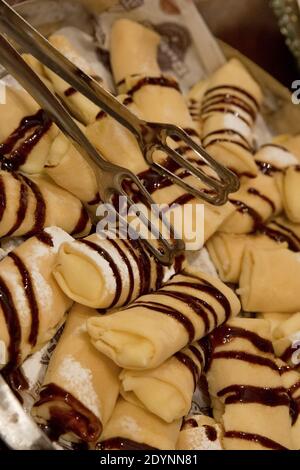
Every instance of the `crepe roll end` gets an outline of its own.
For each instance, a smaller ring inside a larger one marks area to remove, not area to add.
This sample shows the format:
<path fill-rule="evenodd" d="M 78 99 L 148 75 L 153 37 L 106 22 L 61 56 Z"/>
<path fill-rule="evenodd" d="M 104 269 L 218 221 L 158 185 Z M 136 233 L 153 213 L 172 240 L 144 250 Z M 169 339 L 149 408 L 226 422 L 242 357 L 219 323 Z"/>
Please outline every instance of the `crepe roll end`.
<path fill-rule="evenodd" d="M 176 390 L 171 384 L 157 378 L 151 377 L 139 377 L 137 378 L 129 374 L 128 375 L 125 370 L 121 375 L 122 384 L 121 387 L 121 393 L 124 399 L 134 404 L 144 407 L 168 423 L 172 423 L 176 419 L 180 419 L 186 412 L 186 402 L 180 392 L 180 390 Z"/>
<path fill-rule="evenodd" d="M 125 331 L 115 330 L 104 325 L 104 320 L 109 319 L 109 317 L 103 318 L 93 317 L 87 321 L 87 330 L 91 338 L 93 345 L 101 352 L 112 359 L 118 366 L 125 368 L 141 369 L 146 368 L 154 355 L 154 350 L 150 341 L 140 335 Z"/>

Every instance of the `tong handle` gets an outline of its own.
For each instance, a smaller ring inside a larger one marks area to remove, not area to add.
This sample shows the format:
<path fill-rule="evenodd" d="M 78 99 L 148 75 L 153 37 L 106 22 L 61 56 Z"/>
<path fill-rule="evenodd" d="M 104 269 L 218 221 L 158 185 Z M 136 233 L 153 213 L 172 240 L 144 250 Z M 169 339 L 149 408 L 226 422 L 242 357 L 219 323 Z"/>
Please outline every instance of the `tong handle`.
<path fill-rule="evenodd" d="M 60 53 L 34 28 L 3 0 L 0 0 L 0 29 L 32 55 L 77 90 L 97 105 L 108 114 L 119 122 L 136 136 L 140 140 L 145 123 L 137 117 L 124 106 L 116 100 L 114 96 L 98 84 L 96 80 L 86 74 Z"/>

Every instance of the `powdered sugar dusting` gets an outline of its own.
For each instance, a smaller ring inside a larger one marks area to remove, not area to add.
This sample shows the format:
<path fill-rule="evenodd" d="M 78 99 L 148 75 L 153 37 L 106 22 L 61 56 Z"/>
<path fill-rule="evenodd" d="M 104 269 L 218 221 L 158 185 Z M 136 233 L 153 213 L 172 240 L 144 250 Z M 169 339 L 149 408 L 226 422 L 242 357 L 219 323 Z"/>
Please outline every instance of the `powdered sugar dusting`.
<path fill-rule="evenodd" d="M 75 239 L 73 237 L 59 227 L 49 227 L 45 229 L 45 232 L 49 234 L 52 238 L 53 244 L 54 245 L 53 250 L 56 254 L 57 253 L 62 243 L 67 242 L 71 242 Z"/>
<path fill-rule="evenodd" d="M 53 292 L 48 282 L 42 275 L 39 270 L 34 267 L 31 267 L 30 275 L 35 289 L 35 294 L 37 298 L 38 303 L 41 308 L 43 312 L 50 312 L 52 308 L 53 302 Z"/>
<path fill-rule="evenodd" d="M 204 248 L 197 252 L 190 252 L 187 254 L 187 258 L 186 258 L 189 265 L 190 266 L 200 271 L 208 274 L 214 277 L 218 277 L 218 275 L 215 267 L 212 261 L 206 248 Z"/>
<path fill-rule="evenodd" d="M 133 434 L 140 434 L 142 431 L 142 429 L 137 422 L 132 416 L 123 416 L 120 421 L 120 428 L 128 431 Z"/>
<path fill-rule="evenodd" d="M 29 325 L 31 321 L 31 312 L 29 306 L 27 297 L 21 280 L 20 275 L 17 269 L 13 271 L 10 269 L 8 269 L 3 272 L 2 276 L 4 280 L 8 283 L 9 291 L 11 292 L 18 315 L 22 325 L 25 326 Z"/>
<path fill-rule="evenodd" d="M 100 411 L 100 405 L 97 394 L 94 389 L 92 377 L 92 373 L 90 369 L 83 368 L 81 364 L 71 355 L 67 355 L 63 360 L 59 368 L 58 373 L 66 385 L 64 387 L 72 393 L 90 410 L 101 420 Z"/>
<path fill-rule="evenodd" d="M 188 443 L 188 450 L 223 450 L 221 445 L 219 428 L 218 426 L 214 426 L 217 432 L 218 437 L 215 441 L 211 441 L 206 434 L 205 426 L 201 426 L 197 428 L 193 428 L 180 432 L 185 435 L 184 441 Z"/>

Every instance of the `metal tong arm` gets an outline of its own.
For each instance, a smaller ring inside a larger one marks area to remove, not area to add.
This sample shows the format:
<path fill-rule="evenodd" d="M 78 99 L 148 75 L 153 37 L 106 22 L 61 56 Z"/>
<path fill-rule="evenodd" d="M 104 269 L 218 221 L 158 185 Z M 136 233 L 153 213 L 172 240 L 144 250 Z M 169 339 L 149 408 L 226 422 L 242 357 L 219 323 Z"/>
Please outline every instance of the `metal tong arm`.
<path fill-rule="evenodd" d="M 96 80 L 86 74 L 54 48 L 47 39 L 46 39 L 4 1 L 0 0 L 0 29 L 42 63 L 97 105 L 108 114 L 118 121 L 136 136 L 140 140 L 144 122 L 138 118 L 124 106 L 115 99 L 111 94 L 98 84 Z"/>

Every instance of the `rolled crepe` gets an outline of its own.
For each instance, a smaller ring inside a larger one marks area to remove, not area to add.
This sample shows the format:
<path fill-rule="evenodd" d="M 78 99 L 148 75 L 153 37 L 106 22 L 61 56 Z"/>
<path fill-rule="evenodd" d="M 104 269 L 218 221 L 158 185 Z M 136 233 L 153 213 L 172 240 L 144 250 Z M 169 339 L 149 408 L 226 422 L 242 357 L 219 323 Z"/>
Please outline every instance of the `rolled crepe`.
<path fill-rule="evenodd" d="M 187 344 L 198 340 L 218 325 L 230 317 L 238 314 L 240 309 L 239 301 L 233 291 L 217 279 L 203 273 L 198 273 L 188 269 L 182 274 L 176 275 L 163 287 L 155 293 L 141 297 L 127 308 L 105 316 L 92 318 L 88 322 L 88 329 L 92 342 L 97 349 L 107 355 L 123 368 L 139 370 L 149 369 L 157 367 L 174 354 L 184 348 Z"/>
<path fill-rule="evenodd" d="M 45 67 L 45 73 L 53 85 L 55 91 L 71 110 L 73 115 L 80 121 L 85 124 L 93 122 L 99 112 L 99 107 L 83 95 L 73 88 L 70 85 L 51 70 Z M 103 83 L 101 77 L 96 76 L 94 71 L 88 62 L 78 52 L 65 36 L 59 34 L 55 34 L 49 37 L 49 42 L 74 64 L 90 76 L 94 76 L 102 85 Z"/>
<path fill-rule="evenodd" d="M 60 244 L 72 238 L 61 229 L 54 227 L 46 229 L 38 235 L 27 240 L 7 255 L 0 263 L 0 289 L 1 293 L 0 306 L 0 349 L 1 353 L 0 362 L 4 372 L 9 372 L 19 366 L 30 354 L 39 349 L 52 338 L 63 322 L 67 311 L 73 303 L 61 290 L 52 276 L 52 271 Z"/>
<path fill-rule="evenodd" d="M 121 382 L 121 393 L 124 399 L 132 403 L 145 408 L 167 422 L 170 423 L 187 415 L 191 407 L 192 399 L 195 389 L 202 372 L 202 367 L 204 363 L 204 354 L 200 344 L 194 343 L 169 359 L 157 368 L 145 371 L 123 370 L 120 376 Z"/>
<path fill-rule="evenodd" d="M 243 309 L 246 311 L 273 312 L 277 310 L 283 313 L 293 313 L 300 310 L 300 301 L 298 294 L 300 286 L 300 269 L 299 254 L 284 248 L 280 249 L 256 250 L 251 247 L 246 250 L 243 260 L 239 284 L 240 288 L 238 292 L 240 296 Z"/>
<path fill-rule="evenodd" d="M 270 312 L 268 313 L 261 313 L 257 314 L 257 318 L 260 318 L 266 320 L 270 323 L 270 326 L 272 334 L 276 327 L 290 318 L 293 314 L 284 313 Z"/>
<path fill-rule="evenodd" d="M 251 246 L 255 249 L 283 248 L 281 246 L 288 247 L 287 243 L 280 243 L 264 235 L 233 234 L 218 232 L 209 239 L 206 245 L 212 260 L 218 272 L 220 277 L 223 282 L 238 283 L 240 277 L 242 261 L 245 250 L 247 247 Z"/>
<path fill-rule="evenodd" d="M 285 321 L 280 322 L 274 329 L 272 333 L 273 338 L 273 342 L 275 354 L 285 362 L 292 366 L 292 367 L 296 367 L 300 365 L 299 351 L 300 347 L 300 313 L 296 313 L 288 317 Z"/>
<path fill-rule="evenodd" d="M 61 187 L 67 190 L 82 201 L 92 205 L 100 202 L 96 173 L 90 163 L 82 156 L 65 136 L 60 132 L 54 141 L 50 149 L 45 167 L 46 173 Z"/>
<path fill-rule="evenodd" d="M 253 156 L 253 128 L 262 99 L 262 94 L 258 85 L 243 65 L 236 59 L 232 59 L 214 73 L 208 81 L 202 102 L 201 119 L 203 123 L 202 140 L 204 146 L 211 155 L 220 162 L 231 169 L 239 175 L 256 176 L 258 172 Z"/>
<path fill-rule="evenodd" d="M 254 158 L 262 173 L 271 175 L 274 174 L 278 175 L 278 173 L 291 166 L 297 165 L 298 161 L 297 157 L 287 149 L 286 141 L 278 143 L 277 141 L 265 144 L 259 148 Z"/>
<path fill-rule="evenodd" d="M 291 426 L 291 431 L 293 446 L 294 450 L 300 450 L 300 373 L 292 369 L 286 369 L 283 362 L 281 367 L 285 368 L 285 372 L 282 376 L 283 383 L 286 388 L 291 400 L 290 408 L 291 420 L 292 428 Z"/>
<path fill-rule="evenodd" d="M 0 171 L 0 196 L 1 200 L 0 221 L 0 237 L 17 236 L 29 236 L 38 232 L 48 226 L 57 226 L 76 236 L 83 236 L 89 234 L 91 227 L 91 223 L 90 218 L 82 204 L 78 199 L 52 182 L 47 178 L 43 176 L 31 176 L 30 178 L 20 174 Z"/>
<path fill-rule="evenodd" d="M 101 434 L 103 428 L 107 423 L 111 416 L 119 394 L 119 368 L 109 359 L 97 351 L 91 344 L 85 328 L 86 321 L 96 313 L 94 310 L 75 304 L 70 312 L 62 335 L 51 358 L 38 400 L 33 407 L 32 413 L 38 423 L 43 425 L 47 425 L 56 438 L 61 436 L 64 440 L 72 442 L 86 442 L 92 444 L 97 442 Z"/>
<path fill-rule="evenodd" d="M 241 185 L 240 190 L 230 197 L 230 201 L 235 207 L 234 213 L 228 217 L 220 227 L 220 231 L 228 233 L 248 233 L 253 232 L 258 229 L 261 225 L 269 219 L 279 214 L 282 210 L 281 192 L 278 187 L 276 178 L 269 175 L 261 174 L 255 178 L 249 179 Z"/>
<path fill-rule="evenodd" d="M 176 450 L 222 450 L 222 439 L 223 431 L 221 426 L 214 419 L 204 415 L 193 415 L 185 419 L 176 445 Z"/>
<path fill-rule="evenodd" d="M 283 205 L 285 213 L 289 220 L 295 223 L 300 223 L 300 205 L 299 201 L 300 193 L 299 195 L 300 179 L 300 167 L 295 166 L 287 169 L 284 175 L 282 185 L 282 189 Z"/>
<path fill-rule="evenodd" d="M 196 206 L 201 203 L 169 180 L 154 173 L 149 169 L 139 148 L 133 136 L 110 118 L 102 114 L 93 125 L 88 127 L 87 134 L 93 143 L 109 161 L 122 165 L 126 159 L 128 167 L 139 176 L 157 204 L 167 204 L 173 207 L 172 211 L 175 230 L 182 235 L 183 240 L 193 243 L 193 249 L 201 248 L 203 240 L 196 236 L 196 240 L 192 242 L 188 238 L 191 231 L 184 227 L 196 227 L 195 234 L 203 233 L 202 223 L 197 216 Z M 134 58 L 129 71 L 122 83 L 122 93 L 128 93 L 127 97 L 120 97 L 123 103 L 142 118 L 151 121 L 171 123 L 179 125 L 185 129 L 194 138 L 199 140 L 196 127 L 189 113 L 188 108 L 175 80 L 161 75 L 157 62 L 153 65 L 152 58 L 148 63 L 141 76 L 141 71 Z M 126 49 L 128 37 L 136 36 L 135 47 L 139 49 L 141 55 L 145 56 L 145 52 L 156 58 L 158 41 L 139 40 L 141 34 L 147 35 L 152 33 L 146 28 L 130 21 L 119 20 L 115 24 L 112 31 L 112 64 L 115 71 L 122 67 L 123 73 L 127 73 L 122 64 L 123 57 L 133 57 L 131 49 Z M 218 208 L 205 203 L 204 240 L 208 239 L 225 219 L 233 212 L 234 208 L 229 203 Z M 180 168 L 174 168 L 164 154 L 156 152 L 155 158 L 163 165 L 172 166 L 171 170 L 175 172 L 188 183 L 195 185 L 194 179 L 189 174 L 184 174 Z M 170 145 L 184 153 L 187 149 L 179 142 L 170 141 Z M 184 211 L 185 204 L 190 204 L 191 212 Z M 122 45 L 121 49 L 114 46 L 118 43 Z M 140 195 L 136 193 L 134 198 L 139 200 Z M 205 171 L 210 172 L 209 168 L 205 166 Z M 151 47 L 151 52 L 147 51 Z"/>
<path fill-rule="evenodd" d="M 155 32 L 137 23 L 127 19 L 120 19 L 114 23 L 111 32 L 111 42 L 110 47 L 112 68 L 115 81 L 119 87 L 119 91 L 123 92 L 122 87 L 122 83 L 126 78 L 136 74 L 141 75 L 151 75 L 155 76 L 160 74 L 160 69 L 157 62 L 157 50 L 160 40 L 160 36 Z M 130 54 L 128 55 L 129 50 Z"/>
<path fill-rule="evenodd" d="M 104 430 L 98 446 L 98 450 L 153 450 L 157 449 L 164 450 L 174 450 L 179 433 L 181 424 L 181 419 L 169 424 L 163 421 L 153 414 L 120 398 L 117 403 L 111 418 Z"/>
<path fill-rule="evenodd" d="M 161 287 L 163 280 L 167 279 L 182 267 L 180 260 L 171 268 L 165 268 L 159 263 L 145 250 L 140 242 L 128 240 L 112 239 L 104 239 L 96 233 L 82 240 L 62 245 L 58 255 L 56 267 L 53 273 L 55 278 L 62 289 L 70 298 L 84 305 L 101 309 L 116 308 L 129 303 L 141 295 L 148 293 Z"/>
<path fill-rule="evenodd" d="M 33 174 L 41 172 L 43 168 L 52 142 L 58 132 L 57 127 L 53 125 L 51 121 L 27 92 L 20 88 L 16 88 L 13 86 L 6 85 L 6 98 L 5 103 L 1 105 L 1 129 L 0 134 L 1 166 L 10 170 L 20 170 L 26 173 Z"/>
<path fill-rule="evenodd" d="M 214 414 L 224 427 L 224 435 L 223 442 L 225 450 L 275 450 L 292 449 L 291 422 L 289 411 L 290 400 L 283 383 L 282 376 L 283 371 L 276 362 L 272 347 L 270 326 L 267 321 L 252 319 L 238 318 L 231 320 L 212 334 L 211 345 L 211 365 L 207 375 L 209 390 L 214 410 Z"/>

